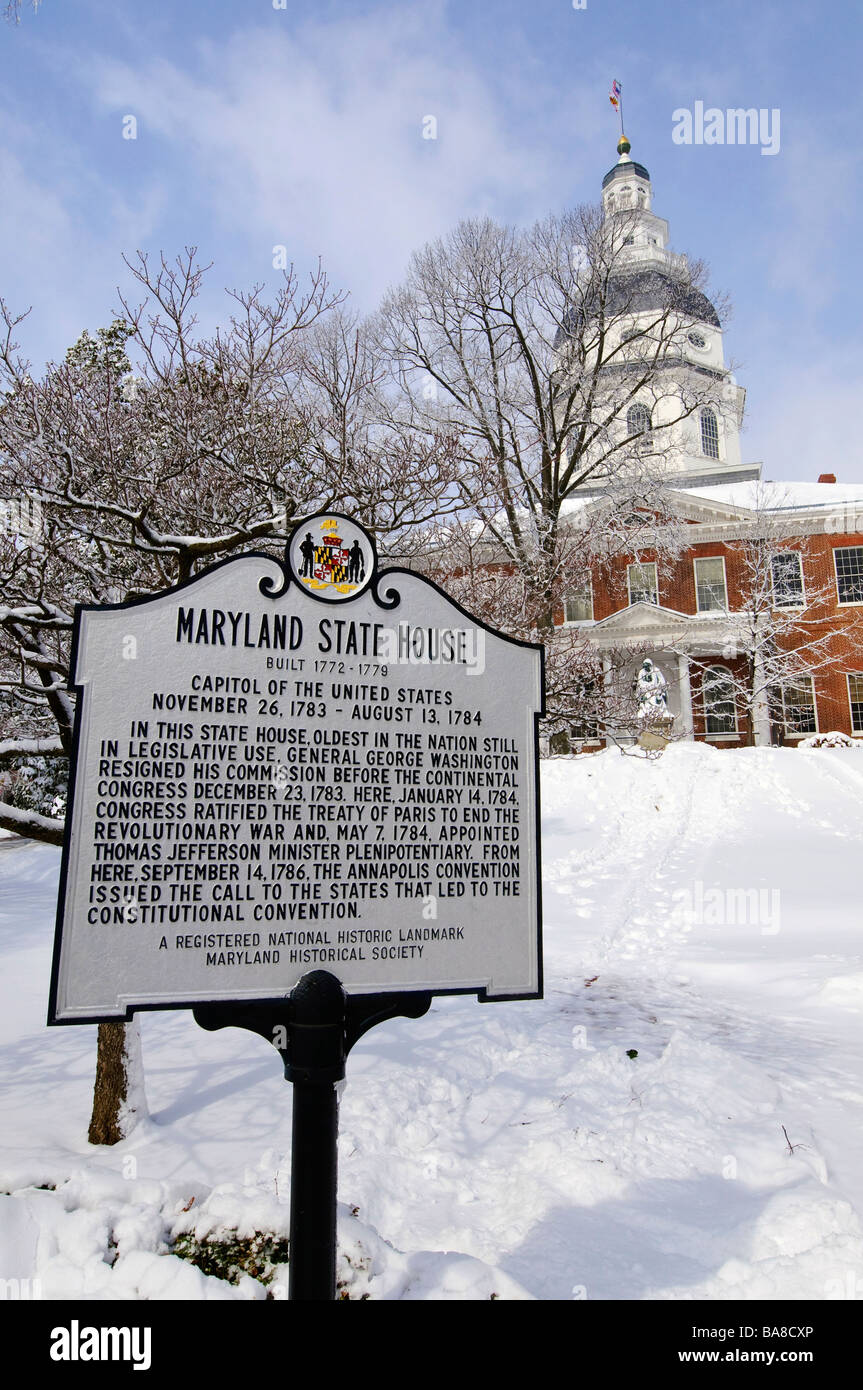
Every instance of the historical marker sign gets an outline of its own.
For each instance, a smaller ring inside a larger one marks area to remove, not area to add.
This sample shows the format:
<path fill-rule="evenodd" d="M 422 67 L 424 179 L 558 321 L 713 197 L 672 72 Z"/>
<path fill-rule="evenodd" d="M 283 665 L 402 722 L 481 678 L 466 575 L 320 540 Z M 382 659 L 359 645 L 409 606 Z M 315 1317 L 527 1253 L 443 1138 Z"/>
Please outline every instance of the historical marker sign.
<path fill-rule="evenodd" d="M 65 841 L 49 1022 L 72 1023 L 124 1018 L 137 1009 L 284 998 L 309 971 L 330 971 L 348 994 L 471 991 L 486 999 L 539 997 L 541 986 L 536 722 L 542 709 L 542 649 L 505 638 L 472 618 L 432 583 L 404 569 L 378 572 L 372 539 L 351 519 L 328 513 L 301 523 L 288 546 L 286 565 L 258 553 L 227 560 L 168 592 L 113 607 L 81 607 L 77 610 L 73 671 L 79 694 L 72 796 Z"/>

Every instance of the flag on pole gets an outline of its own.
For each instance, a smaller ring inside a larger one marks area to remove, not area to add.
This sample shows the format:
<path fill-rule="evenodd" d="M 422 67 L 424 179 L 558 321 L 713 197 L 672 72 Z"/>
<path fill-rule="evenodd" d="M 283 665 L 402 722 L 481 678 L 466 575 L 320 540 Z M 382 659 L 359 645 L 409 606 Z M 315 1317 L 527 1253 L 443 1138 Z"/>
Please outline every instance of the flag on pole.
<path fill-rule="evenodd" d="M 618 81 L 615 79 L 612 83 L 609 99 L 615 109 L 619 109 L 621 93 L 621 87 Z"/>

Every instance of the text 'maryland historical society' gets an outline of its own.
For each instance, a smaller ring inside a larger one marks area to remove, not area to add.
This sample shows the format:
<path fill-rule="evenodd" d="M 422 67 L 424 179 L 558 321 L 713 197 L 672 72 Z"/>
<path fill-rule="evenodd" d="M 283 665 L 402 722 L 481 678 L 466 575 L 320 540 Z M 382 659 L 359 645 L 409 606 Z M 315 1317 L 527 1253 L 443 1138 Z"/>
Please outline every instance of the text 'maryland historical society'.
<path fill-rule="evenodd" d="M 536 996 L 540 990 L 536 767 L 536 719 L 542 707 L 541 649 L 509 640 L 474 621 L 429 581 L 401 569 L 378 574 L 371 539 L 349 518 L 328 516 L 302 523 L 288 547 L 289 568 L 259 553 L 228 560 L 175 589 L 130 605 L 79 609 L 74 680 L 79 689 L 76 772 L 65 847 L 50 1021 L 69 1022 L 124 1016 L 130 1009 L 283 997 L 310 970 L 327 969 L 352 993 L 465 990 L 496 998 Z"/>

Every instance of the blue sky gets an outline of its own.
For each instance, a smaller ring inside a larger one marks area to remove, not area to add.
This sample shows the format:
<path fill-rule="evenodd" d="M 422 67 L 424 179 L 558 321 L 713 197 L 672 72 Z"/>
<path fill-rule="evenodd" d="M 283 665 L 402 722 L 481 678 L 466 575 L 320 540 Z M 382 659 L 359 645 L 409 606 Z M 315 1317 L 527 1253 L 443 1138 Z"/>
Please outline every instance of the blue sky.
<path fill-rule="evenodd" d="M 607 96 L 612 77 L 622 82 L 627 133 L 653 178 L 656 211 L 670 220 L 672 246 L 708 261 L 714 281 L 735 303 L 725 346 L 748 393 L 744 459 L 764 461 L 767 478 L 810 479 L 831 470 L 843 481 L 862 481 L 860 257 L 861 9 L 853 3 L 674 0 L 589 0 L 577 10 L 570 0 L 470 0 L 364 4 L 329 0 L 231 0 L 45 0 L 16 27 L 0 24 L 0 295 L 15 309 L 33 306 L 21 343 L 37 365 L 114 316 L 117 285 L 129 284 L 121 253 L 175 253 L 191 243 L 214 265 L 201 319 L 208 323 L 224 312 L 220 289 L 274 281 L 273 247 L 280 244 L 303 273 L 321 257 L 331 278 L 365 311 L 402 275 L 410 252 L 465 217 L 483 214 L 525 224 L 553 209 L 598 199 L 601 177 L 614 161 L 618 126 Z M 673 111 L 705 105 L 780 111 L 779 153 L 763 156 L 758 145 L 678 145 L 672 139 Z M 437 119 L 437 140 L 423 139 L 423 117 Z M 122 138 L 130 115 L 137 122 L 137 139 Z"/>

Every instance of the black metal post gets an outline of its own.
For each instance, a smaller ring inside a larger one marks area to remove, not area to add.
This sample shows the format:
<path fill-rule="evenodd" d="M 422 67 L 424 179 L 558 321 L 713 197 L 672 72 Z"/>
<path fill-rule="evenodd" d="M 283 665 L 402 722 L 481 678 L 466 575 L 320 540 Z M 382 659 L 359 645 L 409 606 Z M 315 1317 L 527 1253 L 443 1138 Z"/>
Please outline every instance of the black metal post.
<path fill-rule="evenodd" d="M 201 1004 L 194 1008 L 197 1024 L 211 1032 L 224 1027 L 243 1027 L 265 1038 L 277 1048 L 283 1060 L 285 1077 L 293 1083 L 293 1117 L 289 1279 L 289 1299 L 300 1301 L 334 1301 L 335 1295 L 338 1105 L 336 1086 L 344 1077 L 347 1053 L 367 1030 L 395 1016 L 418 1018 L 429 1010 L 432 994 L 425 992 L 346 996 L 339 980 L 327 971 L 314 971 L 302 978 L 287 999 L 240 1003 Z"/>
<path fill-rule="evenodd" d="M 304 976 L 291 994 L 290 1052 L 285 1074 L 293 1084 L 293 1120 L 290 1232 L 289 1297 L 291 1301 L 334 1301 L 335 1295 L 338 1105 L 336 1085 L 345 1075 L 346 1046 L 345 1033 L 346 1000 L 338 979 L 323 970 Z"/>
<path fill-rule="evenodd" d="M 301 1301 L 331 1301 L 335 1299 L 337 1156 L 337 1098 L 333 1082 L 315 1083 L 295 1082 L 292 1109 L 293 1119 L 290 1231 L 289 1299 Z"/>

